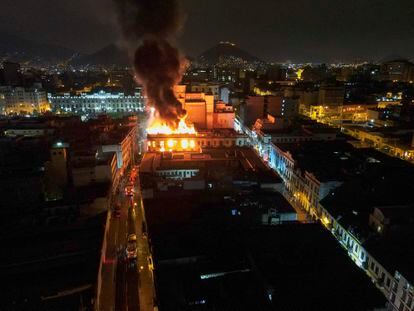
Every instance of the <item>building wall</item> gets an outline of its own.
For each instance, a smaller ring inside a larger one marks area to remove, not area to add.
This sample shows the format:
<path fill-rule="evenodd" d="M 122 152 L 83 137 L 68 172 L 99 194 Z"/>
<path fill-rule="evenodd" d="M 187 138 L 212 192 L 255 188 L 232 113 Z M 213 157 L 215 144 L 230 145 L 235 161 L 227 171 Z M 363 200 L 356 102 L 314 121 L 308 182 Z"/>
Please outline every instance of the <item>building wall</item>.
<path fill-rule="evenodd" d="M 4 131 L 4 135 L 10 137 L 24 136 L 25 137 L 40 137 L 48 135 L 53 134 L 54 130 L 52 129 L 42 129 L 26 128 L 24 129 L 8 129 Z"/>
<path fill-rule="evenodd" d="M 158 176 L 164 177 L 168 179 L 180 179 L 191 178 L 197 175 L 199 171 L 199 169 L 167 169 L 165 170 L 156 170 L 155 174 Z"/>
<path fill-rule="evenodd" d="M 360 129 L 353 127 L 346 127 L 346 126 L 341 129 L 344 133 L 352 136 L 371 147 L 381 150 L 387 150 L 390 155 L 401 158 L 405 160 L 414 161 L 414 146 L 406 145 L 406 146 L 398 144 L 398 138 L 394 138 L 387 136 L 383 136 L 381 132 L 373 132 Z M 413 131 L 411 130 L 406 130 L 408 131 L 401 132 L 398 134 L 407 134 Z"/>
<path fill-rule="evenodd" d="M 112 158 L 109 159 L 107 163 L 101 163 L 93 165 L 86 166 L 80 167 L 76 167 L 76 166 L 71 169 L 72 179 L 74 186 L 77 187 L 86 186 L 95 183 L 110 182 L 116 184 L 118 176 L 118 170 L 116 160 L 116 154 L 114 153 Z"/>
<path fill-rule="evenodd" d="M 6 104 L 5 97 L 3 93 L 0 93 L 0 115 L 5 115 L 6 113 Z"/>
<path fill-rule="evenodd" d="M 265 105 L 264 96 L 248 96 L 245 102 L 243 116 L 243 120 L 242 120 L 244 125 L 249 127 L 255 123 L 257 119 L 260 119 L 265 117 Z"/>
<path fill-rule="evenodd" d="M 62 199 L 64 190 L 66 188 L 68 181 L 68 164 L 67 149 L 63 147 L 53 147 L 50 151 L 50 161 L 47 162 L 45 166 L 45 194 L 46 200 L 53 200 Z"/>
<path fill-rule="evenodd" d="M 213 95 L 215 101 L 218 101 L 220 98 L 220 85 L 218 84 L 203 83 L 195 84 L 193 83 L 190 88 L 191 92 L 196 93 L 198 92 L 207 94 L 208 95 Z"/>
<path fill-rule="evenodd" d="M 207 116 L 206 115 L 207 121 L 207 129 L 213 129 L 213 125 L 214 101 L 214 96 L 212 95 L 205 95 L 206 106 L 206 110 Z"/>
<path fill-rule="evenodd" d="M 163 137 L 148 137 L 147 147 L 148 151 L 153 152 L 159 151 L 167 145 L 169 140 L 175 141 L 173 149 L 177 151 L 178 150 L 195 151 L 201 148 L 214 148 L 225 147 L 229 148 L 232 147 L 237 146 L 241 147 L 250 145 L 247 137 L 243 135 L 237 135 L 233 136 L 226 137 L 214 136 L 206 136 L 184 137 L 180 138 L 180 137 L 171 138 Z M 186 140 L 188 146 L 184 148 L 181 143 L 182 140 Z"/>
<path fill-rule="evenodd" d="M 310 107 L 312 106 L 316 106 L 318 103 L 319 92 L 315 90 L 316 91 L 304 91 L 300 93 L 299 104 L 299 113 L 303 115 L 308 116 L 310 115 Z"/>
<path fill-rule="evenodd" d="M 75 187 L 79 187 L 88 185 L 93 183 L 96 182 L 95 175 L 95 167 L 93 166 L 91 167 L 72 168 L 71 172 L 72 174 L 72 178 L 73 184 Z"/>
<path fill-rule="evenodd" d="M 319 90 L 318 99 L 318 104 L 322 106 L 339 106 L 343 105 L 344 100 L 345 90 L 343 86 L 326 86 L 322 85 Z"/>
<path fill-rule="evenodd" d="M 410 311 L 414 310 L 414 288 L 413 284 L 408 281 L 403 275 L 396 271 L 393 279 L 389 298 L 390 304 L 388 310 L 393 311 L 405 310 Z"/>
<path fill-rule="evenodd" d="M 229 88 L 227 87 L 222 87 L 220 90 L 220 96 L 219 100 L 224 101 L 222 102 L 228 103 L 230 102 L 230 98 L 231 92 Z"/>
<path fill-rule="evenodd" d="M 49 99 L 51 103 L 52 111 L 62 113 L 89 114 L 97 114 L 105 112 L 112 113 L 119 113 L 140 112 L 144 111 L 144 98 L 139 91 L 132 96 L 128 96 L 123 93 L 114 94 L 101 91 L 96 93 L 83 93 L 80 95 L 73 95 L 66 93 L 63 95 L 49 95 Z"/>
<path fill-rule="evenodd" d="M 275 116 L 280 116 L 282 115 L 282 111 L 283 97 L 281 96 L 268 96 L 264 97 L 265 108 L 265 112 Z"/>
<path fill-rule="evenodd" d="M 215 112 L 213 115 L 213 128 L 219 129 L 223 129 L 227 128 L 228 129 L 232 129 L 234 128 L 234 124 L 235 116 L 234 112 Z"/>
<path fill-rule="evenodd" d="M 138 127 L 134 125 L 121 141 L 117 144 L 104 144 L 98 148 L 98 153 L 108 153 L 115 152 L 116 154 L 117 168 L 121 171 L 121 175 L 127 167 L 133 164 L 134 155 L 138 152 L 138 146 L 137 135 Z"/>
<path fill-rule="evenodd" d="M 185 104 L 184 108 L 187 112 L 187 117 L 186 121 L 195 125 L 196 128 L 203 129 L 207 128 L 207 122 L 206 103 L 204 102 L 196 102 L 186 101 Z"/>
<path fill-rule="evenodd" d="M 35 89 L 26 89 L 22 87 L 2 87 L 0 90 L 0 94 L 4 97 L 5 111 L 6 114 L 27 114 L 42 113 L 50 110 L 50 106 L 45 92 L 43 90 L 34 88 Z"/>
<path fill-rule="evenodd" d="M 381 79 L 386 80 L 398 82 L 408 82 L 414 80 L 414 64 L 410 62 L 403 60 L 395 60 L 397 61 L 392 61 L 382 64 L 381 69 Z"/>
<path fill-rule="evenodd" d="M 262 224 L 267 225 L 277 225 L 288 222 L 292 222 L 297 221 L 297 214 L 294 212 L 287 213 L 289 212 L 282 213 L 269 209 L 268 212 L 263 214 L 262 217 Z"/>

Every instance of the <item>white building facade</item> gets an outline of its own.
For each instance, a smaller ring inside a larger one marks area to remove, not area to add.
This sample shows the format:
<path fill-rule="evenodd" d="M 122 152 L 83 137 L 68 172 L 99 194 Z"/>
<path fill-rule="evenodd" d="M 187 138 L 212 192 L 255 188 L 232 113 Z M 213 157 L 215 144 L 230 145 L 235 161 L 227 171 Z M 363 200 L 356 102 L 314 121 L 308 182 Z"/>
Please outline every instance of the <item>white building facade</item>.
<path fill-rule="evenodd" d="M 144 98 L 138 89 L 133 95 L 127 95 L 124 93 L 111 93 L 102 91 L 91 93 L 83 93 L 79 95 L 74 95 L 67 93 L 60 95 L 53 95 L 49 94 L 49 100 L 53 111 L 59 113 L 66 113 L 79 114 L 83 115 L 88 114 L 93 115 L 103 113 L 122 113 L 143 112 L 145 107 L 144 102 Z"/>
<path fill-rule="evenodd" d="M 7 114 L 35 114 L 42 113 L 46 112 L 50 110 L 50 106 L 47 97 L 46 92 L 39 88 L 35 88 L 13 87 L 5 86 L 7 87 L 0 87 L 0 104 L 3 108 L 0 108 L 0 113 Z"/>

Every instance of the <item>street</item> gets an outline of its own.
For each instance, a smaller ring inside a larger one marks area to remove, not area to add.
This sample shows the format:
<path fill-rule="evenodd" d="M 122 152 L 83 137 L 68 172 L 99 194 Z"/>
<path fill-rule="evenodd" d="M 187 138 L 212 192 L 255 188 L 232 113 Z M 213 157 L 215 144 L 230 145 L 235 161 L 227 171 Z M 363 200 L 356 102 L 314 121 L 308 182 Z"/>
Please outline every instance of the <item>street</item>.
<path fill-rule="evenodd" d="M 130 180 L 124 180 L 120 182 L 119 192 L 114 201 L 114 205 L 119 203 L 120 209 L 120 213 L 118 217 L 112 212 L 109 224 L 106 251 L 102 269 L 102 286 L 100 310 L 132 310 L 136 311 L 143 310 L 154 311 L 154 286 L 150 254 L 147 237 L 143 233 L 143 224 L 145 220 L 140 191 L 138 173 L 136 168 L 131 174 L 131 179 L 134 183 L 134 192 L 132 196 L 126 195 L 124 189 L 126 183 L 130 182 Z M 128 259 L 126 253 L 127 237 L 131 234 L 136 234 L 137 240 L 137 259 Z"/>

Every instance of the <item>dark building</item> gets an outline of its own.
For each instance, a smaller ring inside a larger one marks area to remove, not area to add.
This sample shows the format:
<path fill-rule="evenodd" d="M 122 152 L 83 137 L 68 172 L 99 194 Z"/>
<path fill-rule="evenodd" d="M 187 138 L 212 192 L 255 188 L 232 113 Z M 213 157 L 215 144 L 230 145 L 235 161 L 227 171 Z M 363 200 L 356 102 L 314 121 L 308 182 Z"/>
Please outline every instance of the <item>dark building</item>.
<path fill-rule="evenodd" d="M 382 80 L 385 80 L 397 82 L 409 82 L 414 80 L 414 64 L 406 59 L 398 59 L 394 60 L 388 61 L 382 64 L 380 70 L 380 76 Z"/>
<path fill-rule="evenodd" d="M 4 81 L 5 85 L 12 86 L 16 86 L 21 85 L 21 83 L 20 64 L 11 62 L 3 62 L 3 71 Z"/>
<path fill-rule="evenodd" d="M 240 148 L 237 161 L 227 149 L 224 157 L 219 157 L 220 150 L 203 150 L 204 157 L 211 152 L 208 162 L 199 155 L 183 166 L 185 156 L 182 152 L 170 155 L 165 159 L 161 157 L 146 155 L 140 167 L 141 186 L 143 191 L 146 220 L 155 268 L 154 273 L 159 310 L 372 310 L 385 306 L 385 299 L 365 275 L 352 262 L 330 234 L 318 224 L 309 225 L 296 223 L 296 215 L 292 207 L 276 189 L 263 189 L 266 179 L 265 168 L 251 149 Z M 189 170 L 192 174 L 176 175 L 175 170 Z M 205 187 L 192 187 L 190 182 L 197 186 L 201 178 L 205 180 Z"/>

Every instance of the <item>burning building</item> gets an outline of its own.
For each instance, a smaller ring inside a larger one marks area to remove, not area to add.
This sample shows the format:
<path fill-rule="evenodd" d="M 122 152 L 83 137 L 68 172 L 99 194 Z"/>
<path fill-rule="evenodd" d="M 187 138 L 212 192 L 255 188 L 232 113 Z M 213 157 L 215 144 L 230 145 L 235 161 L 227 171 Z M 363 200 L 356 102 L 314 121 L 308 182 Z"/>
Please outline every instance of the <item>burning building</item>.
<path fill-rule="evenodd" d="M 223 105 L 215 105 L 213 94 L 197 93 L 186 93 L 186 87 L 178 85 L 186 68 L 187 62 L 180 51 L 174 45 L 172 39 L 181 26 L 182 14 L 177 0 L 114 0 L 117 10 L 119 25 L 126 43 L 133 55 L 133 61 L 137 82 L 141 83 L 147 99 L 146 105 L 150 108 L 151 114 L 147 131 L 148 136 L 147 149 L 161 152 L 177 150 L 182 151 L 196 151 L 205 146 L 209 147 L 220 146 L 242 146 L 246 143 L 244 138 L 234 132 L 234 113 L 232 109 Z M 215 128 L 228 129 L 225 133 L 218 133 L 211 130 Z M 196 132 L 202 130 L 210 130 L 206 133 Z"/>
<path fill-rule="evenodd" d="M 249 144 L 247 135 L 238 133 L 233 130 L 214 130 L 212 131 L 205 131 L 192 134 L 180 134 L 176 133 L 170 134 L 147 134 L 147 150 L 151 152 L 161 152 L 184 151 L 200 151 L 207 148 L 226 148 L 248 146 Z"/>
<path fill-rule="evenodd" d="M 224 147 L 243 146 L 247 145 L 247 136 L 234 132 L 234 111 L 232 107 L 228 106 L 221 102 L 214 102 L 214 96 L 203 93 L 187 93 L 185 85 L 179 85 L 174 88 L 175 96 L 183 106 L 187 113 L 185 117 L 181 118 L 176 129 L 170 126 L 157 117 L 157 113 L 153 108 L 147 131 L 147 151 L 199 151 L 203 148 L 211 148 Z"/>

